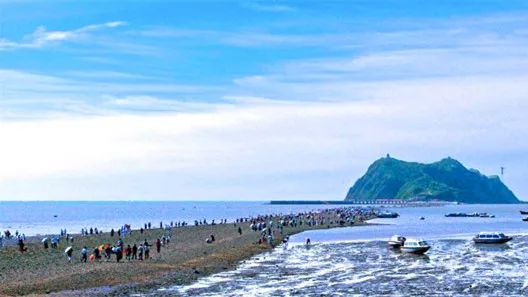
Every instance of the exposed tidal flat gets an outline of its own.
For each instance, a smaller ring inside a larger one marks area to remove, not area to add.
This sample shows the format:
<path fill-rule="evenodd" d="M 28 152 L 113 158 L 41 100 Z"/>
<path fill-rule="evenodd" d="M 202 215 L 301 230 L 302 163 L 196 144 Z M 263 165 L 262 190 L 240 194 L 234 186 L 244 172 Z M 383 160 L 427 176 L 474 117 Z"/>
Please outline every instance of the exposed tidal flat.
<path fill-rule="evenodd" d="M 353 216 L 356 225 L 360 225 L 363 219 L 370 218 L 372 213 L 364 217 L 355 210 L 334 209 L 300 213 L 248 218 L 241 223 L 236 220 L 221 224 L 218 219 L 214 225 L 210 219 L 206 224 L 194 226 L 192 220 L 189 226 L 168 229 L 154 228 L 141 232 L 137 229 L 123 238 L 125 245 L 147 241 L 151 244 L 150 259 L 142 261 L 135 260 L 129 261 L 124 259 L 118 264 L 114 254 L 109 260 L 103 259 L 86 263 L 80 263 L 80 251 L 85 245 L 91 249 L 105 243 L 114 244 L 118 239 L 117 232 L 112 236 L 107 230 L 102 234 L 82 236 L 74 234 L 74 242 L 67 242 L 64 238 L 57 248 L 44 248 L 40 236 L 28 237 L 25 244 L 26 251 L 21 252 L 11 239 L 6 247 L 0 248 L 0 294 L 12 295 L 49 294 L 60 296 L 118 296 L 144 292 L 160 286 L 190 283 L 199 278 L 214 273 L 235 268 L 239 262 L 281 243 L 284 237 L 307 230 L 337 227 L 351 224 L 345 221 Z M 172 240 L 160 249 L 159 254 L 154 247 L 154 242 L 169 233 Z M 74 251 L 72 263 L 67 262 L 63 249 L 71 245 Z M 250 226 L 251 222 L 268 223 L 262 230 L 253 230 Z M 214 242 L 210 243 L 205 242 L 213 234 L 215 238 Z M 272 220 L 274 225 L 270 228 Z"/>

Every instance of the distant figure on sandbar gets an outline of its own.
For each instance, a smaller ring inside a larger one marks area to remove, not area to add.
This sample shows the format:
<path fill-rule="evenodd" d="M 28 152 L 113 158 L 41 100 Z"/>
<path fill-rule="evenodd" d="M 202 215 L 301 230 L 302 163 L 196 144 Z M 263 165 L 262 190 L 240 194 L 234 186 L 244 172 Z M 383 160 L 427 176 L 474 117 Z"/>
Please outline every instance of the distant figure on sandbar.
<path fill-rule="evenodd" d="M 81 262 L 82 262 L 86 263 L 88 258 L 88 249 L 85 245 L 81 251 Z"/>

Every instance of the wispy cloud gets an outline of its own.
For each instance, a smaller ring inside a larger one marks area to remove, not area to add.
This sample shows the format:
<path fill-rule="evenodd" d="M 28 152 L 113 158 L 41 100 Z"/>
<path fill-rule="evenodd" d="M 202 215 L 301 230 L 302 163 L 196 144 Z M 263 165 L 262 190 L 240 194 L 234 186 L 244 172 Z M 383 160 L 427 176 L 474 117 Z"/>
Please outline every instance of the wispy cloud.
<path fill-rule="evenodd" d="M 28 35 L 21 41 L 13 41 L 4 39 L 0 39 L 0 50 L 23 48 L 41 48 L 51 44 L 63 42 L 86 40 L 90 33 L 107 29 L 109 29 L 124 26 L 128 23 L 120 21 L 113 21 L 105 23 L 89 25 L 72 30 L 56 31 L 49 31 L 43 26 L 38 27 L 34 32 Z"/>
<path fill-rule="evenodd" d="M 47 118 L 59 116 L 86 115 L 101 115 L 116 114 L 128 112 L 151 111 L 165 112 L 186 110 L 190 111 L 204 108 L 208 105 L 188 101 L 183 99 L 202 97 L 206 94 L 218 92 L 221 88 L 217 86 L 205 85 L 178 84 L 152 77 L 120 72 L 102 71 L 68 72 L 61 75 L 47 75 L 7 69 L 0 69 L 0 84 L 1 88 L 0 99 L 0 120 L 28 118 Z"/>
<path fill-rule="evenodd" d="M 269 12 L 290 12 L 298 10 L 295 7 L 283 4 L 281 4 L 276 1 L 263 1 L 259 2 L 255 1 L 243 1 L 242 6 L 246 8 L 258 11 Z"/>
<path fill-rule="evenodd" d="M 192 39 L 207 44 L 218 44 L 251 48 L 306 48 L 313 47 L 344 51 L 351 51 L 355 50 L 364 51 L 381 50 L 471 47 L 493 46 L 499 44 L 503 46 L 514 45 L 521 43 L 527 44 L 525 30 L 521 29 L 528 25 L 528 14 L 485 16 L 470 18 L 453 18 L 448 21 L 423 19 L 419 22 L 428 23 L 427 27 L 416 26 L 416 20 L 408 24 L 409 20 L 388 20 L 386 26 L 374 27 L 367 23 L 341 22 L 337 30 L 333 27 L 325 28 L 323 22 L 321 30 L 311 30 L 300 27 L 290 30 L 287 24 L 280 26 L 263 25 L 257 29 L 242 28 L 226 31 L 210 29 L 183 28 L 167 26 L 156 26 L 131 31 L 127 33 L 137 36 L 156 38 L 170 38 L 180 40 Z M 363 26 L 367 30 L 357 30 Z"/>
<path fill-rule="evenodd" d="M 164 112 L 162 113 L 173 112 L 182 112 L 186 113 L 210 111 L 214 110 L 223 106 L 222 104 L 214 104 L 202 102 L 178 100 L 179 99 L 164 99 L 157 97 L 145 95 L 119 97 L 107 95 L 102 97 L 104 101 L 103 107 L 122 111 Z"/>

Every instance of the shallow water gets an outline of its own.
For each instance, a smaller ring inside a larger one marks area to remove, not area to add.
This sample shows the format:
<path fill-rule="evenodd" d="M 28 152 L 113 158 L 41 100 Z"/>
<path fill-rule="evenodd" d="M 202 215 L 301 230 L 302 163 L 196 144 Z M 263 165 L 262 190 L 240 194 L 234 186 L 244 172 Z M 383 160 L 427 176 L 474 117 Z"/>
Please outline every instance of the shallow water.
<path fill-rule="evenodd" d="M 528 237 L 521 235 L 505 246 L 478 246 L 467 240 L 456 239 L 430 241 L 433 247 L 426 255 L 420 256 L 403 253 L 389 248 L 385 242 L 380 241 L 316 244 L 308 248 L 302 245 L 294 245 L 287 248 L 279 248 L 272 252 L 255 257 L 245 262 L 235 271 L 225 272 L 201 279 L 196 284 L 161 289 L 158 293 L 172 292 L 184 296 L 341 296 L 368 295 L 413 296 L 417 295 L 440 296 L 519 296 L 528 294 L 527 268 L 528 262 Z"/>
<path fill-rule="evenodd" d="M 151 295 L 170 294 L 190 296 L 419 296 L 528 296 L 528 235 L 528 222 L 522 222 L 519 212 L 523 205 L 473 205 L 453 206 L 434 208 L 418 208 L 396 209 L 402 216 L 397 219 L 378 219 L 372 221 L 383 225 L 310 231 L 292 237 L 288 247 L 280 247 L 271 252 L 257 256 L 243 263 L 234 271 L 224 272 L 203 278 L 191 285 L 167 287 L 154 291 Z M 420 256 L 403 253 L 388 247 L 386 240 L 395 232 L 410 237 L 423 237 L 433 246 L 426 255 Z M 478 232 L 497 230 L 516 235 L 514 240 L 504 245 L 479 246 L 472 243 L 471 237 Z M 495 214 L 497 218 L 446 218 L 444 214 L 455 211 L 472 212 L 489 212 Z M 307 248 L 301 243 L 308 237 L 316 244 Z M 421 215 L 425 220 L 418 220 Z"/>

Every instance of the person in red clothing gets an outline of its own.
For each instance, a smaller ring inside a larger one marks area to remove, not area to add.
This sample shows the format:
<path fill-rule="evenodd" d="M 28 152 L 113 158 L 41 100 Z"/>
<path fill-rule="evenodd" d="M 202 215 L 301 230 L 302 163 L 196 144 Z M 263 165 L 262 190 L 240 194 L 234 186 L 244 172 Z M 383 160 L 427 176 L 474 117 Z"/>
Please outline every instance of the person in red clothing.
<path fill-rule="evenodd" d="M 156 242 L 156 249 L 158 254 L 160 253 L 161 249 L 161 240 L 158 238 Z"/>

